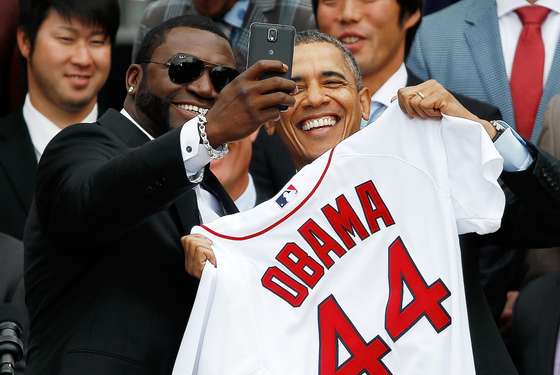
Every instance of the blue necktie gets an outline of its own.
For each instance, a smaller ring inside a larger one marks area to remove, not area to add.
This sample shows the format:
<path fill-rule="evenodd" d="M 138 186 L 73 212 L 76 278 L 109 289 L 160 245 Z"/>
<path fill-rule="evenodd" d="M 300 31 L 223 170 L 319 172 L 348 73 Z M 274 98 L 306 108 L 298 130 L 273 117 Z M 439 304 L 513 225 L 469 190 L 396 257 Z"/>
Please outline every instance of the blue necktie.
<path fill-rule="evenodd" d="M 384 104 L 380 102 L 375 101 L 371 104 L 369 120 L 366 122 L 362 119 L 361 128 L 363 128 L 377 120 L 385 110 L 387 108 Z"/>

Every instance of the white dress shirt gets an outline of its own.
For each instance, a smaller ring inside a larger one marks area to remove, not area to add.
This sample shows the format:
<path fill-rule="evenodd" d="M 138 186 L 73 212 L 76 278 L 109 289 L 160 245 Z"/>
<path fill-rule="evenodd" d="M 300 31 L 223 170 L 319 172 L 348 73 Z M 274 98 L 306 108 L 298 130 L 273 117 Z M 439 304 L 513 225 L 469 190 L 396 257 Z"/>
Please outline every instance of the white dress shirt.
<path fill-rule="evenodd" d="M 533 159 L 521 137 L 518 136 L 513 129 L 509 128 L 495 141 L 494 145 L 504 160 L 504 170 L 510 172 L 526 170 L 532 163 Z M 391 104 L 391 99 L 396 96 L 399 89 L 407 85 L 408 75 L 404 62 L 399 68 L 373 95 L 371 101 L 371 110 L 378 107 L 378 103 L 387 107 Z M 365 126 L 362 122 L 362 128 Z"/>
<path fill-rule="evenodd" d="M 516 49 L 519 37 L 523 27 L 521 20 L 515 12 L 516 8 L 517 9 L 531 4 L 526 0 L 496 0 L 498 20 L 505 66 L 508 79 L 510 79 Z M 543 80 L 543 84 L 545 84 L 549 74 L 560 32 L 560 1 L 556 0 L 539 0 L 534 4 L 544 7 L 549 8 L 551 11 L 543 23 L 541 29 L 545 52 L 545 60 Z"/>
<path fill-rule="evenodd" d="M 23 116 L 29 132 L 37 160 L 39 161 L 47 145 L 58 133 L 61 129 L 41 113 L 32 105 L 29 95 L 27 93 L 23 108 Z M 85 123 L 90 122 L 96 122 L 98 115 L 97 103 L 93 109 L 81 122 Z"/>

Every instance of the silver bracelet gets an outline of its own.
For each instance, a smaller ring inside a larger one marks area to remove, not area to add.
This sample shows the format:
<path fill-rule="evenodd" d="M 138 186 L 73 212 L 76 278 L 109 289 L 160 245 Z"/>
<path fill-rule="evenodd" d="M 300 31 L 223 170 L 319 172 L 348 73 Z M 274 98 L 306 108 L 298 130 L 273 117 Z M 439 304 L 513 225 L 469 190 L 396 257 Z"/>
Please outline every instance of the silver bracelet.
<path fill-rule="evenodd" d="M 224 157 L 229 151 L 227 143 L 222 145 L 217 148 L 213 148 L 210 144 L 207 137 L 206 128 L 207 120 L 205 116 L 199 113 L 198 118 L 198 128 L 200 139 L 201 137 L 202 144 L 206 149 L 211 159 L 211 160 L 220 159 Z"/>

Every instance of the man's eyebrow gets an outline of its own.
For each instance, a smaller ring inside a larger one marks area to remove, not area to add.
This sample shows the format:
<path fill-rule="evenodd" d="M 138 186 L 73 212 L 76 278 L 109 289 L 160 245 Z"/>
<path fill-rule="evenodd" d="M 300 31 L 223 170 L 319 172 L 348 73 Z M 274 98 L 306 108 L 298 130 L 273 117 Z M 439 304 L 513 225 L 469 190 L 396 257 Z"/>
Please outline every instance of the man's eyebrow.
<path fill-rule="evenodd" d="M 346 81 L 348 81 L 348 80 L 342 73 L 335 71 L 323 71 L 322 73 L 321 71 L 321 76 L 325 78 L 333 77 L 337 77 L 342 79 Z"/>
<path fill-rule="evenodd" d="M 78 33 L 78 31 L 75 27 L 67 25 L 61 25 L 57 27 L 59 29 L 74 33 Z M 106 31 L 101 28 L 99 28 L 93 30 L 90 35 L 96 36 L 97 35 L 106 35 Z"/>
<path fill-rule="evenodd" d="M 333 77 L 337 77 L 342 79 L 346 81 L 348 81 L 348 80 L 342 73 L 335 71 L 325 71 L 321 72 L 321 77 L 326 78 Z M 295 81 L 303 81 L 303 77 L 299 76 L 292 76 L 292 80 Z"/>

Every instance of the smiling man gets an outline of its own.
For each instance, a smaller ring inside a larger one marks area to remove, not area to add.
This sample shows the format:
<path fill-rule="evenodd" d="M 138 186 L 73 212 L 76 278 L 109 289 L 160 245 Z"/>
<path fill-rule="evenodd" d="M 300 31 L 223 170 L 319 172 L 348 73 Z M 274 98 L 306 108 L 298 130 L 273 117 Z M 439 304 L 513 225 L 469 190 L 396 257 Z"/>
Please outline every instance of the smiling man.
<path fill-rule="evenodd" d="M 357 65 L 349 51 L 334 37 L 312 31 L 297 34 L 292 75 L 298 86 L 294 106 L 282 114 L 280 120 L 269 122 L 267 126 L 269 131 L 278 131 L 289 150 L 295 165 L 300 169 L 359 129 L 361 119 L 368 118 L 369 96 L 362 86 Z M 493 235 L 497 241 L 511 241 L 521 246 L 528 243 L 551 244 L 559 243 L 560 237 L 556 224 L 560 213 L 559 196 L 548 193 L 549 187 L 535 170 L 541 167 L 556 175 L 560 169 L 560 162 L 539 152 L 536 163 L 526 172 L 504 172 L 501 177 L 508 187 L 517 194 L 514 200 L 507 202 L 501 229 Z M 513 375 L 517 373 L 494 322 L 478 278 L 478 251 L 479 237 L 461 237 L 461 259 L 470 337 L 470 344 L 477 374 L 504 374 Z M 440 117 L 442 113 L 475 121 L 481 125 L 491 139 L 499 135 L 491 124 L 468 111 L 458 100 L 435 81 L 427 81 L 419 85 L 398 89 L 398 98 L 401 109 L 411 117 L 431 118 Z M 216 266 L 217 261 L 212 250 L 212 243 L 200 235 L 184 236 L 182 240 L 187 256 L 187 270 L 193 276 L 200 277 L 204 264 L 209 261 Z M 296 263 L 292 257 L 286 256 L 299 267 L 303 267 L 302 256 Z M 538 203 L 529 197 L 540 196 Z M 531 236 L 532 231 L 538 232 L 540 236 Z M 414 215 L 413 205 L 409 214 Z M 353 136 L 359 138 L 362 131 Z"/>
<path fill-rule="evenodd" d="M 97 95 L 107 79 L 111 63 L 111 48 L 119 23 L 119 8 L 117 0 L 104 0 L 91 2 L 54 0 L 49 1 L 28 0 L 20 2 L 20 18 L 17 35 L 18 46 L 26 62 L 28 92 L 22 109 L 0 120 L 0 199 L 3 204 L 0 214 L 0 231 L 21 239 L 34 188 L 37 163 L 49 141 L 63 128 L 74 123 L 97 120 Z"/>
<path fill-rule="evenodd" d="M 280 77 L 258 80 L 263 73 L 284 72 L 288 68 L 278 61 L 262 61 L 237 77 L 233 52 L 226 37 L 210 19 L 192 15 L 168 20 L 148 33 L 141 46 L 135 63 L 130 66 L 126 74 L 127 95 L 122 111 L 109 110 L 95 123 L 73 125 L 60 132 L 47 147 L 39 165 L 35 203 L 32 207 L 25 234 L 25 283 L 31 327 L 27 374 L 53 375 L 58 374 L 107 375 L 128 374 L 147 375 L 170 374 L 198 284 L 186 274 L 180 239 L 193 226 L 236 211 L 236 207 L 207 166 L 210 160 L 221 158 L 227 151 L 226 143 L 240 139 L 252 133 L 262 124 L 279 116 L 278 105 L 293 105 L 295 99 L 288 94 L 296 88 L 293 82 Z"/>
<path fill-rule="evenodd" d="M 370 92 L 363 85 L 359 69 L 352 55 L 335 40 L 323 34 L 315 33 L 299 33 L 297 39 L 294 55 L 292 77 L 298 89 L 295 95 L 296 104 L 282 115 L 279 123 L 267 125 L 270 131 L 277 129 L 284 143 L 288 146 L 293 162 L 298 170 L 358 130 L 361 119 L 368 119 Z"/>

